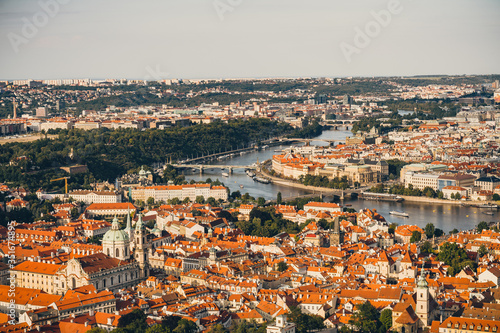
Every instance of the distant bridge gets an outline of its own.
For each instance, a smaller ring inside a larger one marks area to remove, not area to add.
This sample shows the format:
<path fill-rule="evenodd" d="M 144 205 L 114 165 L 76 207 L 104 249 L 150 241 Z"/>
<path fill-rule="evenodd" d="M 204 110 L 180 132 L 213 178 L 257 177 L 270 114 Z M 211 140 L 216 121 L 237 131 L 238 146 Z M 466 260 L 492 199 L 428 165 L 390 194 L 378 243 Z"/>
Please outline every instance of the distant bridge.
<path fill-rule="evenodd" d="M 295 138 L 287 139 L 287 140 L 297 142 L 304 142 L 309 144 L 312 141 L 320 141 L 329 143 L 333 143 L 337 142 L 341 143 L 343 142 L 342 140 L 334 139 L 313 139 Z"/>
<path fill-rule="evenodd" d="M 319 197 L 323 199 L 326 196 L 335 196 L 339 197 L 342 202 L 346 198 L 352 197 L 352 194 L 355 193 L 359 194 L 362 191 L 358 189 L 345 189 L 347 190 L 325 188 L 324 190 L 316 190 L 312 193 L 305 194 L 286 197 L 283 197 L 282 200 L 283 202 L 292 201 L 296 199 L 307 198 L 312 198 Z M 268 200 L 267 203 L 275 203 L 276 199 Z"/>
<path fill-rule="evenodd" d="M 234 168 L 235 169 L 247 169 L 256 170 L 260 169 L 260 165 L 220 165 L 198 164 L 173 164 L 171 165 L 175 168 L 186 168 L 199 169 L 201 175 L 202 174 L 203 174 L 204 169 L 212 169 L 210 168 L 219 169 L 226 169 L 228 170 L 228 174 L 232 174 Z"/>

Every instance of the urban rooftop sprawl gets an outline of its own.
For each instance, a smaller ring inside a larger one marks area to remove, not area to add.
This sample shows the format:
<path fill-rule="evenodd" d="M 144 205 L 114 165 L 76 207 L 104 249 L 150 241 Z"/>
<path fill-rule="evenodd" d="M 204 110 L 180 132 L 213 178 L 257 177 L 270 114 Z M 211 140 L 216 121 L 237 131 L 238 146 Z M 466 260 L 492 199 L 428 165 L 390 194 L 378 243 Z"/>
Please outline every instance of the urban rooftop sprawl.
<path fill-rule="evenodd" d="M 497 332 L 500 327 L 500 224 L 496 219 L 500 192 L 500 76 L 465 76 L 200 80 L 32 80 L 0 81 L 0 311 L 0 332 L 265 332 L 269 333 L 348 332 Z M 183 172 L 203 172 L 206 163 L 285 143 L 290 147 L 276 151 L 269 161 L 254 161 L 245 172 L 262 186 L 269 181 L 312 191 L 308 196 L 265 200 L 241 189 L 231 192 L 226 184 L 231 168 L 225 168 L 220 178 L 186 182 Z M 391 211 L 402 223 L 392 223 L 369 205 L 375 200 L 473 206 L 484 215 L 484 221 L 470 230 L 451 230 L 448 234 L 431 223 L 422 228 L 412 224 L 412 215 L 402 211 Z M 320 147 L 311 142 L 325 130 L 350 130 L 353 134 L 342 141 L 328 140 Z M 347 196 L 364 200 L 365 209 L 355 210 L 343 200 Z"/>

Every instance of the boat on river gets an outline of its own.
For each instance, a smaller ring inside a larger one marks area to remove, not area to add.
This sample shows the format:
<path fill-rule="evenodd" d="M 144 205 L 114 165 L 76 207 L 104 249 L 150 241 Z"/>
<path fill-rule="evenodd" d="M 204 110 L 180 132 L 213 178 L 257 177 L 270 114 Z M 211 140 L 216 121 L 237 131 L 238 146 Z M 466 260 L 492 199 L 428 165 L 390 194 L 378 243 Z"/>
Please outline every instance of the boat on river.
<path fill-rule="evenodd" d="M 498 209 L 498 205 L 494 204 L 480 204 L 476 206 L 478 207 L 476 208 L 497 209 Z"/>
<path fill-rule="evenodd" d="M 229 174 L 226 172 L 222 172 L 222 176 L 225 177 L 229 177 Z"/>
<path fill-rule="evenodd" d="M 395 216 L 402 217 L 406 217 L 408 218 L 409 216 L 410 215 L 404 212 L 396 211 L 390 211 L 390 214 Z"/>
<path fill-rule="evenodd" d="M 252 178 L 256 176 L 256 175 L 253 171 L 249 170 L 246 170 L 246 174 L 250 177 Z"/>
<path fill-rule="evenodd" d="M 271 181 L 269 179 L 261 177 L 254 177 L 253 180 L 260 183 L 267 184 L 271 183 Z"/>
<path fill-rule="evenodd" d="M 394 194 L 379 193 L 367 192 L 361 192 L 360 196 L 358 197 L 361 199 L 368 200 L 387 201 L 396 202 L 400 202 L 404 200 L 404 198 Z"/>

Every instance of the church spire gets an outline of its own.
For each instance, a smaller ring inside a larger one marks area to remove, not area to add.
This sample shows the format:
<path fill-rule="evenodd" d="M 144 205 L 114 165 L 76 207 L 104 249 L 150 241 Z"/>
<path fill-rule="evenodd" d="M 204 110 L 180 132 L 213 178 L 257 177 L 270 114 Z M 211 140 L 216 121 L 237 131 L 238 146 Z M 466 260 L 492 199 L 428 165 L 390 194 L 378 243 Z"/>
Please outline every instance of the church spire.
<path fill-rule="evenodd" d="M 117 216 L 116 218 L 116 214 L 115 216 L 112 223 L 112 228 L 110 229 L 115 230 L 119 230 L 119 222 Z"/>
<path fill-rule="evenodd" d="M 130 212 L 130 208 L 128 208 L 127 215 L 127 220 L 126 229 L 129 230 L 131 229 L 131 225 Z"/>
<path fill-rule="evenodd" d="M 421 272 L 417 285 L 418 288 L 423 288 L 427 289 L 428 287 L 428 282 L 427 284 L 424 268 L 424 263 L 422 263 L 422 267 Z"/>

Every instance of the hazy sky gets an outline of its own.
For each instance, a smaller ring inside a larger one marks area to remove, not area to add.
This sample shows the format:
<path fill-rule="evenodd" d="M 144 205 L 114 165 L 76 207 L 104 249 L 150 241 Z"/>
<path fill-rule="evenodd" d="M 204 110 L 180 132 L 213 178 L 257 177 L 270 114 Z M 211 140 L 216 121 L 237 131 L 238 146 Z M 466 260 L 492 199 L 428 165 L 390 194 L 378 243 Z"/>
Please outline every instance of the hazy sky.
<path fill-rule="evenodd" d="M 500 74 L 500 0 L 180 0 L 0 0 L 0 79 L 111 78 L 159 79 L 174 78 L 284 77 L 421 75 L 426 74 Z M 380 24 L 373 13 L 382 13 L 379 18 Z"/>

